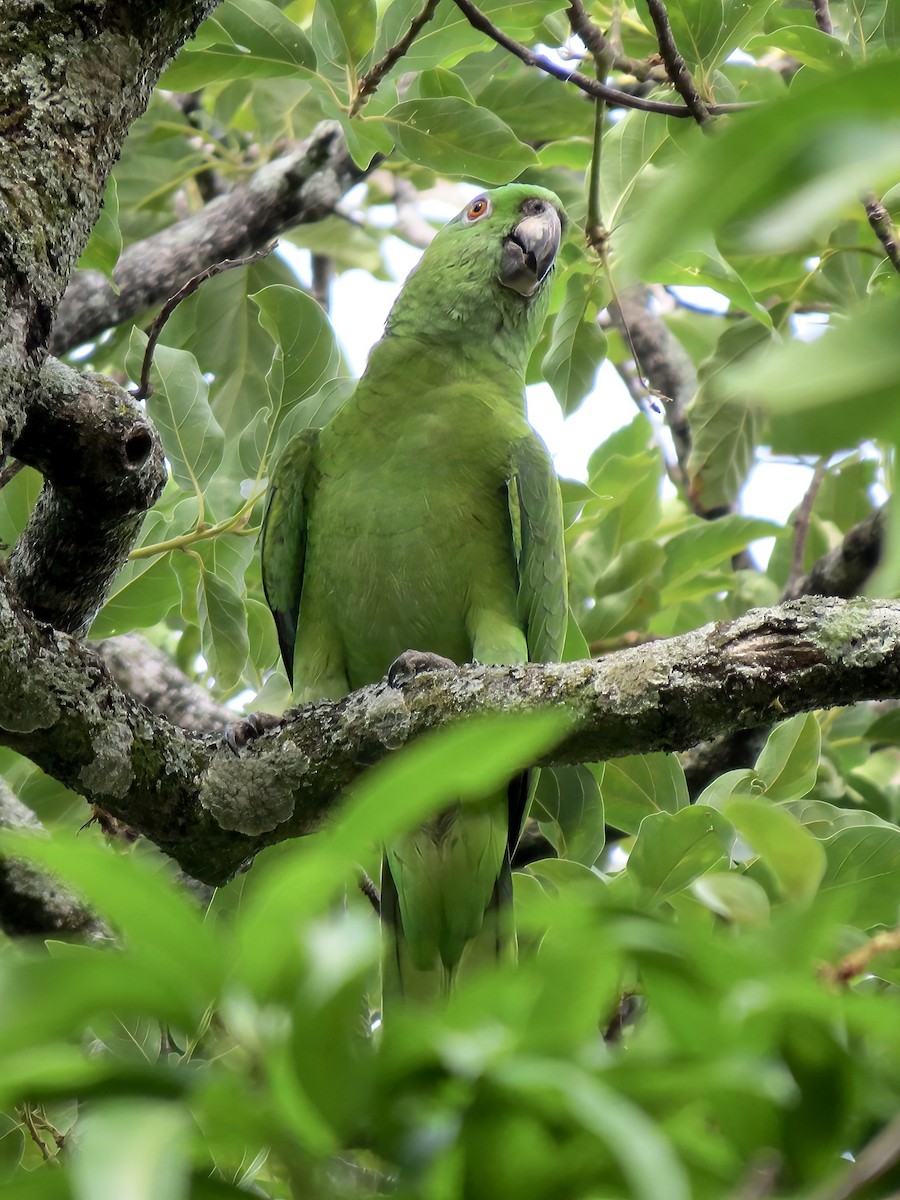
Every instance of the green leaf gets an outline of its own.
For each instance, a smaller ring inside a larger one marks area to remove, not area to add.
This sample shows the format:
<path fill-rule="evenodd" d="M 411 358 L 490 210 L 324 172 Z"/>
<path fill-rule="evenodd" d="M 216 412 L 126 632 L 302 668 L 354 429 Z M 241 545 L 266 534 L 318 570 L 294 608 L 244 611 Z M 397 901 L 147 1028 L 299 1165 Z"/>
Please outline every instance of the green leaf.
<path fill-rule="evenodd" d="M 761 55 L 774 48 L 780 50 L 815 70 L 830 72 L 840 65 L 849 65 L 850 56 L 840 39 L 819 29 L 800 25 L 791 25 L 750 38 L 744 47 L 749 54 Z"/>
<path fill-rule="evenodd" d="M 78 262 L 78 269 L 97 269 L 110 278 L 117 263 L 123 247 L 123 240 L 119 222 L 119 207 L 116 180 L 114 176 L 110 176 L 105 189 L 103 203 L 97 222 L 92 231 L 87 244 Z"/>
<path fill-rule="evenodd" d="M 492 183 L 505 183 L 517 177 L 524 169 L 537 161 L 533 150 L 518 140 L 509 127 L 489 110 L 472 105 L 457 96 L 437 99 L 420 99 L 404 101 L 389 110 L 383 118 L 401 151 L 412 161 L 440 172 L 443 176 L 470 177 Z"/>
<path fill-rule="evenodd" d="M 770 334 L 757 322 L 749 319 L 727 327 L 719 339 L 714 353 L 701 364 L 698 374 L 698 389 L 686 407 L 686 415 L 691 431 L 691 446 L 688 463 L 691 492 L 706 511 L 730 507 L 735 504 L 754 462 L 760 422 L 755 405 L 735 402 L 734 389 L 729 383 L 728 369 L 755 351 L 768 345 Z"/>
<path fill-rule="evenodd" d="M 671 538 L 665 545 L 665 561 L 662 572 L 662 604 L 672 604 L 681 599 L 685 584 L 690 585 L 702 572 L 721 566 L 755 539 L 772 535 L 780 528 L 771 522 L 730 513 L 714 521 L 694 520 L 687 529 Z"/>
<path fill-rule="evenodd" d="M 573 270 L 567 277 L 562 305 L 554 320 L 550 347 L 543 361 L 542 370 L 565 414 L 573 412 L 593 387 L 597 371 L 606 353 L 606 338 L 597 323 L 597 311 L 605 305 L 609 297 L 598 295 L 605 288 L 601 279 Z"/>
<path fill-rule="evenodd" d="M 200 495 L 221 463 L 225 446 L 225 436 L 210 407 L 208 400 L 208 386 L 193 354 L 157 343 L 154 354 L 151 375 L 154 391 L 147 401 L 148 413 L 160 435 L 173 478 L 184 492 Z M 143 331 L 133 328 L 126 368 L 135 380 L 139 378 L 147 340 Z"/>
<path fill-rule="evenodd" d="M 743 35 L 758 23 L 762 14 L 773 4 L 771 0 L 687 0 L 683 0 L 668 14 L 677 46 L 691 68 L 697 70 L 706 78 L 711 78 L 713 70 L 734 50 L 741 46 Z"/>
<path fill-rule="evenodd" d="M 778 725 L 770 734 L 755 764 L 755 772 L 765 783 L 767 797 L 775 802 L 799 799 L 811 791 L 817 779 L 821 749 L 821 734 L 819 724 L 814 715 L 810 713 L 799 715 Z"/>
<path fill-rule="evenodd" d="M 694 805 L 674 813 L 660 812 L 646 817 L 642 822 L 628 860 L 627 873 L 636 883 L 645 902 L 651 905 L 658 904 L 686 888 L 697 878 L 717 868 L 726 867 L 733 836 L 730 824 L 722 815 L 713 809 Z"/>
<path fill-rule="evenodd" d="M 643 207 L 641 219 L 621 228 L 617 245 L 627 273 L 654 278 L 654 263 L 668 257 L 678 259 L 684 251 L 697 249 L 697 241 L 710 229 L 721 229 L 730 224 L 740 244 L 750 250 L 780 250 L 809 244 L 809 238 L 846 205 L 856 204 L 863 188 L 876 188 L 896 175 L 896 123 L 900 113 L 900 90 L 896 88 L 897 62 L 889 59 L 869 63 L 852 72 L 817 77 L 813 82 L 791 88 L 785 99 L 743 114 L 716 138 L 699 143 L 658 184 Z"/>
<path fill-rule="evenodd" d="M 295 74 L 298 70 L 315 71 L 315 53 L 305 34 L 269 0 L 227 0 L 216 12 L 215 18 L 200 28 L 200 44 L 189 42 L 162 78 L 160 86 L 172 91 L 190 91 L 199 89 L 211 83 L 248 77 L 260 78 Z"/>
<path fill-rule="evenodd" d="M 103 1195 L 121 1200 L 187 1200 L 190 1189 L 190 1166 L 189 1147 L 192 1121 L 188 1112 L 180 1106 L 143 1099 L 120 1098 L 114 1101 L 94 1103 L 81 1120 L 70 1169 L 74 1200 L 95 1200 Z"/>
<path fill-rule="evenodd" d="M 150 862 L 133 856 L 127 858 L 107 848 L 62 838 L 51 838 L 0 828 L 0 843 L 4 856 L 18 857 L 66 881 L 125 937 L 132 971 L 138 963 L 148 964 L 163 985 L 200 1006 L 207 1004 L 221 983 L 224 966 L 211 929 L 205 925 L 193 903 Z M 99 955 L 102 951 L 78 947 L 79 956 Z"/>
<path fill-rule="evenodd" d="M 822 845 L 786 808 L 763 801 L 737 798 L 724 803 L 723 810 L 736 828 L 769 869 L 786 899 L 801 905 L 808 905 L 816 894 L 825 871 L 826 857 Z"/>
<path fill-rule="evenodd" d="M 219 690 L 229 692 L 240 682 L 249 655 L 249 642 L 246 613 L 243 601 L 243 590 L 239 590 L 230 579 L 211 570 L 201 562 L 197 594 L 197 605 L 203 651 Z"/>
<path fill-rule="evenodd" d="M 258 308 L 260 325 L 276 343 L 276 349 L 267 378 L 267 385 L 274 408 L 276 424 L 288 410 L 341 372 L 342 358 L 329 321 L 321 306 L 300 289 L 274 284 L 249 297 Z"/>
<path fill-rule="evenodd" d="M 866 929 L 878 924 L 893 926 L 897 924 L 899 903 L 897 881 L 900 876 L 900 830 L 895 827 L 856 826 L 841 830 L 824 842 L 827 864 L 820 890 L 823 897 L 837 898 L 842 919 Z"/>
<path fill-rule="evenodd" d="M 342 76 L 348 68 L 355 68 L 370 51 L 374 43 L 377 14 L 375 0 L 316 0 L 312 26 L 313 44 L 317 55 L 320 72 L 325 61 L 336 67 Z"/>
<path fill-rule="evenodd" d="M 611 760 L 605 764 L 601 788 L 605 807 L 607 824 L 628 834 L 636 834 L 643 819 L 650 814 L 661 812 L 673 813 L 689 805 L 689 797 L 683 770 L 675 754 L 654 753 L 645 755 L 627 756 Z"/>
<path fill-rule="evenodd" d="M 789 340 L 729 370 L 728 384 L 743 403 L 757 405 L 761 396 L 772 417 L 773 448 L 790 453 L 824 454 L 856 445 L 861 437 L 883 437 L 900 442 L 900 425 L 893 399 L 900 368 L 900 345 L 895 335 L 900 323 L 900 296 L 875 297 L 854 306 L 812 343 Z"/>
<path fill-rule="evenodd" d="M 769 900 L 763 888 L 753 880 L 734 871 L 707 875 L 695 880 L 691 886 L 691 892 L 706 908 L 736 925 L 751 926 L 767 924 L 771 910 Z"/>
<path fill-rule="evenodd" d="M 541 827 L 561 858 L 591 866 L 596 862 L 605 844 L 604 812 L 601 791 L 594 773 L 585 764 L 567 767 L 541 769 L 533 804 L 532 815 L 539 819 Z"/>

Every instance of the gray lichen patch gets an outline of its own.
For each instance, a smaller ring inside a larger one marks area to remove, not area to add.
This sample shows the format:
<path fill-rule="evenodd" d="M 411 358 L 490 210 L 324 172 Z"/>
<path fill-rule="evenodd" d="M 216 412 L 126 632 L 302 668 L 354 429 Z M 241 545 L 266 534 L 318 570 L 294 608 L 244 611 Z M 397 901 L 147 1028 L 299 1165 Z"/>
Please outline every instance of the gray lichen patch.
<path fill-rule="evenodd" d="M 368 716 L 375 736 L 385 748 L 391 750 L 398 749 L 405 744 L 409 737 L 411 724 L 411 715 L 406 701 L 399 690 L 388 687 L 371 699 L 368 709 Z"/>
<path fill-rule="evenodd" d="M 39 676 L 32 679 L 21 672 L 16 672 L 14 679 L 8 681 L 0 693 L 0 728 L 13 733 L 30 733 L 36 730 L 49 728 L 59 719 L 60 711 L 54 699 L 48 695 L 44 678 Z"/>
<path fill-rule="evenodd" d="M 269 832 L 290 818 L 294 814 L 296 785 L 309 768 L 309 761 L 302 751 L 289 742 L 283 741 L 277 750 L 265 757 L 237 757 L 229 751 L 222 751 L 211 764 L 202 784 L 199 796 L 201 805 L 210 813 L 222 829 L 253 835 Z"/>
<path fill-rule="evenodd" d="M 111 721 L 100 728 L 92 742 L 94 756 L 91 762 L 81 767 L 77 777 L 88 792 L 96 795 L 121 799 L 127 795 L 132 785 L 133 777 L 131 758 L 133 735 L 129 727 L 122 723 Z"/>

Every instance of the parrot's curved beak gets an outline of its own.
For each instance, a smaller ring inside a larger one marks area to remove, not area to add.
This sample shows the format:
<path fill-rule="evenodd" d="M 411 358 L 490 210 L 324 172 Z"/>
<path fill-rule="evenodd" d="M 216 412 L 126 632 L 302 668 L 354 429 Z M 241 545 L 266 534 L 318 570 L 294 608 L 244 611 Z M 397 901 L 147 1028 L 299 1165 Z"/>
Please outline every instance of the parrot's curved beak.
<path fill-rule="evenodd" d="M 526 297 L 533 296 L 552 267 L 559 249 L 562 228 L 559 215 L 553 205 L 541 200 L 527 201 L 526 214 L 504 239 L 500 270 L 500 283 Z"/>

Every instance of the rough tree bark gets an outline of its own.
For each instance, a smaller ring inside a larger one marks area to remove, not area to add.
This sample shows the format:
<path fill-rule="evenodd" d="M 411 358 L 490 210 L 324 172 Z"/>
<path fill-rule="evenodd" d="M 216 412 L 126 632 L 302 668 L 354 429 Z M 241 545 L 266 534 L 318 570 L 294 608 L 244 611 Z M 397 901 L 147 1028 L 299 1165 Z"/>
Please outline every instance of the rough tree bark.
<path fill-rule="evenodd" d="M 420 735 L 460 717 L 546 707 L 567 709 L 572 727 L 546 763 L 591 762 L 631 753 L 681 749 L 729 729 L 764 723 L 810 709 L 900 694 L 900 601 L 805 598 L 771 609 L 754 610 L 738 620 L 612 654 L 601 661 L 495 668 L 476 666 L 421 675 L 399 688 L 384 683 L 363 689 L 339 702 L 310 705 L 288 715 L 283 725 L 235 754 L 222 742 L 175 727 L 117 688 L 104 664 L 78 641 L 15 611 L 0 597 L 0 742 L 31 759 L 48 773 L 153 840 L 193 876 L 209 883 L 223 883 L 265 846 L 316 830 L 334 809 L 335 802 L 364 769 Z"/>

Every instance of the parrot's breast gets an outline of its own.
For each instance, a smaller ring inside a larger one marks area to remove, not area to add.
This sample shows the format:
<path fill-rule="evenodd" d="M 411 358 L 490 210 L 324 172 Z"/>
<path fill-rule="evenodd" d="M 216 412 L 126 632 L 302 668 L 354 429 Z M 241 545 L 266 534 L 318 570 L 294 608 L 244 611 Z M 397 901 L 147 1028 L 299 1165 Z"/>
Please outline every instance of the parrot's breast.
<path fill-rule="evenodd" d="M 517 577 L 507 495 L 510 431 L 480 400 L 470 405 L 468 424 L 459 424 L 459 408 L 404 415 L 404 420 L 366 437 L 323 439 L 319 481 L 309 520 L 309 544 L 300 622 L 309 606 L 326 614 L 343 651 L 348 684 L 352 689 L 382 678 L 395 658 L 409 648 L 441 654 L 461 664 L 478 655 L 484 661 L 518 661 L 528 656 L 517 620 Z M 479 630 L 496 632 L 479 639 Z"/>

